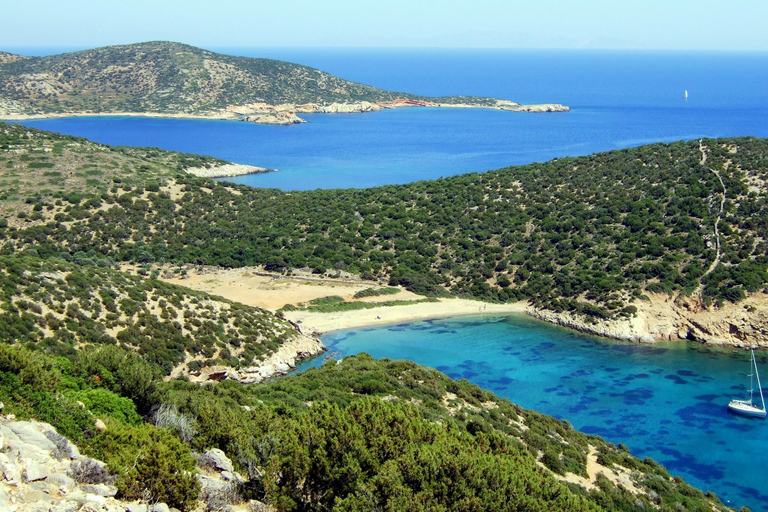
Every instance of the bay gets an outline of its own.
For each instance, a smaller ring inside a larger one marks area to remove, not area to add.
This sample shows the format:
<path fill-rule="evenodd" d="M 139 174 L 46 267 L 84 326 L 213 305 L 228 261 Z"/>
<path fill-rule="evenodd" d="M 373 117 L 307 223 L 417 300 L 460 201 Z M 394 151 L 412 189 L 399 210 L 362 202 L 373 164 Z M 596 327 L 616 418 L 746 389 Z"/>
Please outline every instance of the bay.
<path fill-rule="evenodd" d="M 313 66 L 345 78 L 383 88 L 433 96 L 459 94 L 499 97 L 525 103 L 554 102 L 570 105 L 572 112 L 539 115 L 486 110 L 404 109 L 367 114 L 307 115 L 308 124 L 280 128 L 235 122 L 121 117 L 86 117 L 25 121 L 26 125 L 85 137 L 108 144 L 148 146 L 216 156 L 230 161 L 279 169 L 277 173 L 240 177 L 236 181 L 254 186 L 298 190 L 396 184 L 641 145 L 705 137 L 768 136 L 768 54 L 738 53 L 553 51 L 266 49 L 219 49 L 226 53 L 283 59 Z M 440 369 L 453 377 L 466 378 L 519 404 L 569 421 L 577 428 L 629 446 L 635 455 L 652 457 L 700 488 L 713 490 L 732 505 L 768 511 L 767 422 L 728 415 L 726 401 L 743 394 L 748 362 L 745 354 L 682 343 L 640 346 L 587 337 L 526 318 L 512 317 L 450 319 L 334 333 L 323 338 L 333 351 L 347 354 L 365 351 L 377 357 L 407 358 Z M 768 360 L 761 353 L 761 368 Z"/>
<path fill-rule="evenodd" d="M 765 420 L 747 418 L 730 414 L 725 406 L 731 398 L 747 397 L 749 358 L 747 351 L 715 349 L 684 342 L 666 342 L 653 345 L 631 344 L 588 336 L 519 315 L 443 319 L 334 332 L 321 337 L 335 358 L 365 352 L 377 358 L 406 359 L 438 369 L 453 378 L 464 378 L 517 404 L 570 422 L 575 428 L 627 446 L 639 458 L 650 457 L 698 488 L 715 492 L 727 504 L 734 507 L 748 506 L 754 510 L 768 510 L 765 462 L 768 458 L 768 425 Z M 304 364 L 303 369 L 324 363 L 322 356 Z M 759 354 L 758 366 L 765 369 L 768 356 Z"/>
<path fill-rule="evenodd" d="M 297 190 L 321 188 L 360 188 L 430 179 L 647 144 L 710 137 L 753 136 L 768 137 L 768 53 L 721 53 L 420 50 L 220 49 L 235 54 L 286 59 L 314 66 L 352 80 L 384 88 L 428 95 L 462 94 L 499 97 L 527 103 L 556 102 L 571 106 L 571 113 L 530 114 L 474 109 L 409 108 L 365 114 L 305 114 L 308 124 L 279 127 L 219 121 L 113 117 L 67 118 L 25 121 L 30 126 L 81 136 L 109 144 L 143 146 L 206 154 L 240 163 L 279 169 L 276 173 L 241 177 L 231 180 L 253 186 Z"/>

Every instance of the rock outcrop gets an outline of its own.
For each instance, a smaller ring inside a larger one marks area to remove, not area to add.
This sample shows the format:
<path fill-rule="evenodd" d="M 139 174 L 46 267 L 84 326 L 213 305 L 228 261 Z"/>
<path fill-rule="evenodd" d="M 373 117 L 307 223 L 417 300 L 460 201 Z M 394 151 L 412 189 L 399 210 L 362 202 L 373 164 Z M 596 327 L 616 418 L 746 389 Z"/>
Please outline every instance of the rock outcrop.
<path fill-rule="evenodd" d="M 202 177 L 212 178 L 231 177 L 272 172 L 277 170 L 260 167 L 238 164 L 225 164 L 211 167 L 197 167 L 184 169 L 186 172 L 195 176 Z"/>
<path fill-rule="evenodd" d="M 49 424 L 32 421 L 13 421 L 0 416 L 0 477 L 0 510 L 11 512 L 51 512 L 88 511 L 122 512 L 130 509 L 114 498 L 118 490 L 107 481 L 99 481 L 83 477 L 82 467 L 87 466 L 103 469 L 92 474 L 107 475 L 103 463 L 81 456 L 77 447 L 61 435 Z"/>
<path fill-rule="evenodd" d="M 613 320 L 591 320 L 565 312 L 556 312 L 542 309 L 528 308 L 527 313 L 535 318 L 591 334 L 627 341 L 652 342 L 659 340 L 685 339 L 702 343 L 743 348 L 747 347 L 768 349 L 768 294 L 755 293 L 738 303 L 728 303 L 706 307 L 698 298 L 650 294 L 649 300 L 638 300 L 633 303 L 637 308 L 637 313 L 632 318 Z"/>
<path fill-rule="evenodd" d="M 113 485 L 103 462 L 81 456 L 77 447 L 61 435 L 49 424 L 35 421 L 15 421 L 9 417 L 0 416 L 0 510 L 4 512 L 170 512 L 176 510 L 163 503 L 124 502 L 116 498 L 117 488 Z M 198 457 L 198 479 L 202 485 L 198 510 L 228 510 L 232 512 L 262 511 L 271 512 L 274 508 L 254 500 L 246 503 L 237 491 L 245 478 L 235 471 L 233 463 L 221 450 L 213 449 Z"/>
<path fill-rule="evenodd" d="M 465 102 L 458 101 L 422 100 L 399 98 L 388 101 L 372 102 L 366 101 L 343 103 L 317 104 L 313 103 L 299 104 L 281 104 L 275 105 L 264 103 L 255 103 L 243 105 L 234 105 L 227 107 L 223 113 L 223 118 L 266 124 L 285 125 L 306 122 L 295 114 L 302 113 L 360 113 L 380 111 L 386 109 L 414 107 L 455 108 L 482 108 L 520 112 L 540 113 L 545 112 L 566 112 L 571 109 L 566 106 L 552 103 L 544 104 L 523 105 L 512 101 L 495 99 L 489 99 L 482 101 L 472 101 L 468 97 Z"/>
<path fill-rule="evenodd" d="M 590 334 L 602 336 L 623 341 L 653 343 L 655 340 L 651 335 L 644 331 L 643 320 L 640 315 L 628 319 L 591 321 L 585 317 L 572 314 L 568 312 L 556 312 L 543 309 L 529 308 L 526 313 L 535 318 Z"/>
<path fill-rule="evenodd" d="M 275 113 L 269 113 L 257 115 L 248 115 L 241 118 L 240 121 L 258 123 L 256 124 L 279 125 L 287 126 L 287 125 L 307 123 L 293 112 L 277 112 Z"/>
<path fill-rule="evenodd" d="M 198 371 L 189 373 L 189 380 L 194 382 L 221 381 L 227 379 L 236 380 L 243 383 L 257 383 L 272 377 L 286 374 L 296 368 L 296 363 L 322 353 L 327 349 L 319 339 L 302 334 L 284 343 L 264 360 L 257 365 L 238 369 L 226 366 L 204 366 Z"/>

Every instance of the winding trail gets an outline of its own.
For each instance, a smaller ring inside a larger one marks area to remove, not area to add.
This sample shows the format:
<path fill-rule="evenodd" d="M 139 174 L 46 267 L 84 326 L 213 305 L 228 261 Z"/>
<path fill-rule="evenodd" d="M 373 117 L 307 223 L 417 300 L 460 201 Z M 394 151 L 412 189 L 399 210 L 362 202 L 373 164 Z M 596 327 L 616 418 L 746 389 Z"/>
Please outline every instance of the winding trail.
<path fill-rule="evenodd" d="M 699 296 L 703 287 L 702 282 L 706 276 L 712 273 L 720 262 L 721 258 L 721 239 L 719 229 L 719 222 L 721 221 L 727 194 L 727 190 L 719 172 L 713 168 L 708 169 L 715 174 L 720 182 L 723 190 L 721 199 L 719 212 L 716 220 L 714 224 L 714 233 L 716 245 L 716 257 L 706 272 L 701 276 L 699 285 L 695 293 Z M 707 159 L 707 155 L 701 139 L 699 148 L 702 155 L 700 162 L 702 166 L 706 165 Z"/>

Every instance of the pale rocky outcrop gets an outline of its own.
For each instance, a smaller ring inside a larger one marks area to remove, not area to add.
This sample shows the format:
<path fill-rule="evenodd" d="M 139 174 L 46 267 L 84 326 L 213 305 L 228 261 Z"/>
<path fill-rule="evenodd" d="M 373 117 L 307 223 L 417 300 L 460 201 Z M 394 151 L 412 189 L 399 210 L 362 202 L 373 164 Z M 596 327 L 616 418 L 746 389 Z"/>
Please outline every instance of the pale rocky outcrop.
<path fill-rule="evenodd" d="M 639 309 L 633 317 L 626 319 L 590 322 L 587 318 L 566 312 L 558 313 L 548 310 L 529 308 L 526 312 L 535 318 L 588 333 L 626 341 L 653 342 L 657 340 L 668 340 L 685 339 L 707 344 L 744 348 L 748 347 L 768 349 L 768 294 L 755 293 L 738 303 L 726 303 L 719 307 L 715 305 L 705 307 L 699 298 L 649 294 L 649 300 L 636 300 L 633 304 Z"/>
<path fill-rule="evenodd" d="M 238 164 L 224 164 L 211 167 L 196 167 L 184 169 L 186 173 L 201 177 L 213 178 L 230 177 L 273 172 L 276 170 L 262 167 Z"/>
<path fill-rule="evenodd" d="M 643 329 L 643 320 L 640 315 L 627 319 L 592 322 L 585 317 L 572 314 L 568 312 L 556 312 L 544 309 L 529 308 L 526 313 L 535 318 L 551 323 L 574 329 L 578 331 L 624 341 L 652 343 L 656 340 Z"/>
<path fill-rule="evenodd" d="M 44 117 L 42 116 L 33 114 L 30 107 L 20 102 L 0 97 L 0 119 L 6 120 L 27 119 L 39 117 Z"/>
<path fill-rule="evenodd" d="M 272 377 L 286 374 L 295 368 L 297 362 L 320 354 L 327 349 L 319 339 L 302 334 L 288 341 L 284 342 L 280 347 L 257 365 L 238 369 L 225 366 L 205 366 L 198 372 L 189 374 L 189 380 L 195 382 L 218 381 L 227 379 L 236 380 L 243 383 L 257 383 Z"/>
<path fill-rule="evenodd" d="M 256 124 L 279 125 L 289 125 L 306 123 L 306 121 L 302 119 L 292 112 L 279 112 L 275 113 L 270 113 L 255 115 L 248 115 L 241 118 L 240 121 L 258 123 Z"/>
<path fill-rule="evenodd" d="M 171 512 L 175 510 L 162 503 L 127 502 L 116 499 L 117 489 L 108 482 L 92 483 L 79 483 L 71 476 L 79 464 L 86 462 L 90 464 L 104 467 L 103 463 L 82 457 L 75 445 L 57 433 L 50 424 L 33 421 L 15 421 L 8 417 L 0 416 L 0 512 Z M 202 486 L 197 511 L 210 510 L 225 510 L 217 507 L 223 504 L 232 512 L 248 512 L 254 510 L 271 511 L 275 509 L 256 501 L 244 502 L 237 498 L 234 505 L 221 500 L 239 496 L 232 492 L 244 478 L 234 470 L 233 462 L 220 450 L 214 449 L 205 453 L 201 458 L 207 458 L 206 468 L 199 468 L 198 478 Z"/>
<path fill-rule="evenodd" d="M 551 103 L 543 104 L 523 105 L 512 101 L 495 99 L 485 102 L 452 103 L 429 100 L 420 100 L 400 98 L 395 100 L 379 102 L 371 102 L 365 101 L 346 103 L 317 104 L 313 103 L 301 104 L 283 104 L 273 105 L 265 103 L 255 103 L 237 106 L 233 105 L 226 108 L 223 114 L 225 118 L 268 124 L 292 124 L 306 121 L 298 117 L 295 113 L 357 113 L 374 112 L 386 109 L 412 107 L 469 108 L 482 108 L 520 112 L 565 112 L 571 110 L 567 106 Z"/>

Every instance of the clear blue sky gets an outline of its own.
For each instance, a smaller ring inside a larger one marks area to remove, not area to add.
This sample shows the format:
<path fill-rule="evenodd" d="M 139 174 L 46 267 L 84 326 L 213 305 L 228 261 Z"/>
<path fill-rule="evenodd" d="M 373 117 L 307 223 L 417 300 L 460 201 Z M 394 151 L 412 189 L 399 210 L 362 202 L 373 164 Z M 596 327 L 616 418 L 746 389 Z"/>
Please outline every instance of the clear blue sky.
<path fill-rule="evenodd" d="M 109 0 L 4 0 L 0 11 L 4 20 L 0 34 L 0 49 L 24 47 L 52 47 L 86 48 L 151 40 L 172 40 L 207 48 L 225 47 L 318 46 L 345 47 L 454 47 L 639 49 L 768 51 L 768 0 L 432 0 L 381 0 L 374 2 L 359 0 L 221 0 L 217 1 Z"/>

